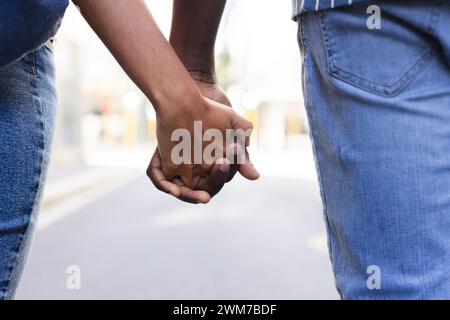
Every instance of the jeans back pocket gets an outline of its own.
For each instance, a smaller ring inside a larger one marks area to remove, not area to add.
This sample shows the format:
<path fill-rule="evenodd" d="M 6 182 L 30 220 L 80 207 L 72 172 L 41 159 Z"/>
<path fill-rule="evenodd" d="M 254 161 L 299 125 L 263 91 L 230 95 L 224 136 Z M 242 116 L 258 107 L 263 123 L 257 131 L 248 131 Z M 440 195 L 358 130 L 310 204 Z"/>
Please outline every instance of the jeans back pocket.
<path fill-rule="evenodd" d="M 371 16 L 367 12 L 368 5 L 359 5 L 324 11 L 320 17 L 321 30 L 326 51 L 328 70 L 331 76 L 366 91 L 383 96 L 390 97 L 397 95 L 424 69 L 433 56 L 435 46 L 430 33 L 435 12 L 432 5 L 423 5 L 415 11 L 408 8 L 409 4 L 395 2 L 388 5 L 385 1 L 381 7 L 381 28 L 372 30 L 367 27 L 367 19 Z"/>

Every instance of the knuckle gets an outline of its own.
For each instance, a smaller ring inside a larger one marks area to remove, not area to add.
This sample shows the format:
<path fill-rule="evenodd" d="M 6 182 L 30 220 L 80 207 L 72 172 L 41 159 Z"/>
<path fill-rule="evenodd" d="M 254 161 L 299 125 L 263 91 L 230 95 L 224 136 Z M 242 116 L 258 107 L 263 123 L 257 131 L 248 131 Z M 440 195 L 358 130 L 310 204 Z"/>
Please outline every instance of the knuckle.
<path fill-rule="evenodd" d="M 173 166 L 164 166 L 162 170 L 167 180 L 171 180 L 176 174 L 176 168 Z"/>
<path fill-rule="evenodd" d="M 253 123 L 251 121 L 247 120 L 246 127 L 247 130 L 253 130 Z"/>
<path fill-rule="evenodd" d="M 148 178 L 152 179 L 152 171 L 151 167 L 149 167 L 146 169 L 146 173 L 147 177 L 150 177 Z"/>

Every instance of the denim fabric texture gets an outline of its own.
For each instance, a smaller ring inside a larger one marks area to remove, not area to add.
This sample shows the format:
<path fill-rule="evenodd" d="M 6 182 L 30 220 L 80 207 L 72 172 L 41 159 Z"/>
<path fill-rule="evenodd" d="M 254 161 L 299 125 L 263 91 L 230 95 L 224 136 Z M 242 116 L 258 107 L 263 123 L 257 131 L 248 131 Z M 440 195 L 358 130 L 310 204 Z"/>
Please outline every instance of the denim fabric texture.
<path fill-rule="evenodd" d="M 60 25 L 66 9 L 68 5 L 68 0 L 4 0 L 0 2 L 0 66 L 3 66 L 19 59 L 25 55 L 39 48 L 55 35 Z"/>
<path fill-rule="evenodd" d="M 337 287 L 343 299 L 450 299 L 450 55 L 450 3 L 437 0 L 422 0 L 402 1 L 377 1 L 382 13 L 381 29 L 369 30 L 366 25 L 367 3 L 316 12 L 306 12 L 300 16 L 298 37 L 303 60 L 303 88 L 321 189 L 331 259 Z M 378 271 L 379 287 L 372 286 L 373 269 Z"/>
<path fill-rule="evenodd" d="M 56 96 L 52 48 L 49 39 L 56 34 L 68 5 L 68 0 L 23 0 L 19 1 L 0 1 L 0 161 L 1 165 L 0 174 L 0 299 L 12 299 L 22 272 L 34 227 L 42 193 L 50 154 L 51 144 L 55 123 L 57 101 Z"/>
<path fill-rule="evenodd" d="M 53 53 L 47 45 L 6 66 L 0 67 L 0 161 L 1 165 L 0 176 L 0 299 L 12 299 L 23 268 L 35 223 L 44 184 L 55 123 L 56 107 L 57 102 L 54 82 Z"/>

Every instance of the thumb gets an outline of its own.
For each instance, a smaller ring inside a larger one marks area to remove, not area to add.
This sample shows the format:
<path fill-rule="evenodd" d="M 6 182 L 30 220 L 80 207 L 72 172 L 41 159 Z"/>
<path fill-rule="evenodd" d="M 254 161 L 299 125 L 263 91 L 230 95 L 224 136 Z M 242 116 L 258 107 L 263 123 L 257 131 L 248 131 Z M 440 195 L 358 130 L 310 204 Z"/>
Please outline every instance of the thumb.
<path fill-rule="evenodd" d="M 238 130 L 244 130 L 240 133 L 238 132 L 234 133 L 237 135 L 240 134 L 244 134 L 248 137 L 248 142 L 253 129 L 253 125 L 251 121 L 248 120 L 242 116 L 233 111 L 234 115 L 232 119 L 232 123 L 233 129 Z M 248 143 L 246 143 L 246 146 L 248 146 Z"/>
<path fill-rule="evenodd" d="M 260 174 L 254 166 L 250 159 L 249 154 L 247 150 L 245 150 L 245 162 L 241 164 L 239 164 L 238 169 L 239 173 L 245 178 L 249 180 L 257 180 L 260 176 Z"/>
<path fill-rule="evenodd" d="M 227 148 L 227 158 L 229 159 L 230 163 L 237 164 L 239 173 L 245 178 L 249 180 L 256 180 L 261 176 L 257 170 L 250 159 L 250 157 L 246 147 L 243 145 L 237 144 L 235 143 Z"/>
<path fill-rule="evenodd" d="M 233 121 L 233 125 L 234 135 L 232 139 L 234 143 L 231 147 L 231 151 L 234 162 L 238 164 L 238 170 L 241 175 L 245 178 L 251 180 L 256 180 L 261 176 L 251 161 L 247 148 L 250 143 L 250 137 L 253 129 L 253 125 L 250 121 L 239 115 L 236 112 Z"/>

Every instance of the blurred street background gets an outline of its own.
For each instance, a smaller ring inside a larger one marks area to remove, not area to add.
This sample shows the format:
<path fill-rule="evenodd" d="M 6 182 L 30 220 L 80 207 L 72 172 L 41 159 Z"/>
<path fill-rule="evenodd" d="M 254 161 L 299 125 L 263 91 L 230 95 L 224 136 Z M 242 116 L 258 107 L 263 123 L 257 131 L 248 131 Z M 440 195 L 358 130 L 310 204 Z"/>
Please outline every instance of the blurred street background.
<path fill-rule="evenodd" d="M 305 113 L 302 106 L 300 57 L 296 41 L 296 24 L 290 20 L 290 1 L 229 0 L 219 35 L 216 52 L 219 78 L 235 109 L 254 123 L 251 156 L 263 177 L 257 182 L 249 182 L 239 178 L 230 183 L 209 205 L 197 206 L 182 203 L 156 190 L 144 174 L 155 145 L 155 115 L 148 101 L 126 76 L 83 19 L 73 5 L 68 10 L 55 46 L 55 54 L 60 104 L 52 160 L 35 238 L 17 295 L 18 299 L 337 299 L 327 249 L 325 229 Z M 164 33 L 170 34 L 171 1 L 149 0 L 148 4 Z M 67 285 L 69 266 L 77 266 L 81 273 L 81 289 L 72 291 Z"/>

